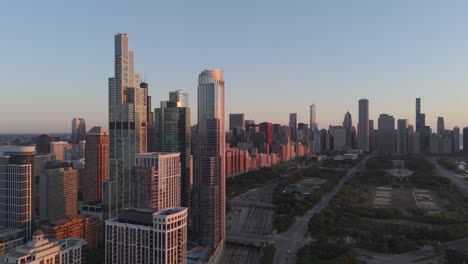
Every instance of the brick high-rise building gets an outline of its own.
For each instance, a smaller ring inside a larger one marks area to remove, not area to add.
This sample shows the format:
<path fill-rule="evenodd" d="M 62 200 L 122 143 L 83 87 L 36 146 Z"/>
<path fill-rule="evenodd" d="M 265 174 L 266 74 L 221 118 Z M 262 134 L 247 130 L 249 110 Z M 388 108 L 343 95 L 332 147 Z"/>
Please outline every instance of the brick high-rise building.
<path fill-rule="evenodd" d="M 69 162 L 52 161 L 45 164 L 46 175 L 47 179 L 47 220 L 54 221 L 64 218 L 70 218 L 76 216 L 78 213 L 78 170 L 73 169 L 72 164 Z"/>
<path fill-rule="evenodd" d="M 94 127 L 86 134 L 85 169 L 83 180 L 83 201 L 88 203 L 102 200 L 102 192 L 103 182 L 109 180 L 109 134 L 102 127 Z"/>
<path fill-rule="evenodd" d="M 46 224 L 41 226 L 41 228 L 47 238 L 57 240 L 63 240 L 69 238 L 80 238 L 85 240 L 87 248 L 96 248 L 102 244 L 103 240 L 103 236 L 102 223 L 97 217 L 83 216 L 79 215 L 70 219 L 61 219 L 51 223 Z"/>

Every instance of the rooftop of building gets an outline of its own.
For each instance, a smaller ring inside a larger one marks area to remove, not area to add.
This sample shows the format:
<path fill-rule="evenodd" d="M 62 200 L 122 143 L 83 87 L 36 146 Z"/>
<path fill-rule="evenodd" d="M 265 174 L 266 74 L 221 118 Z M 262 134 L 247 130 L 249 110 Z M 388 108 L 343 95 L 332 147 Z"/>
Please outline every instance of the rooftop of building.
<path fill-rule="evenodd" d="M 36 152 L 36 147 L 34 146 L 0 146 L 0 156 L 5 156 L 14 154 L 19 155 L 28 155 L 35 154 Z"/>
<path fill-rule="evenodd" d="M 154 211 L 149 209 L 127 209 L 118 214 L 118 216 L 116 220 L 121 223 L 127 223 L 131 224 L 140 225 L 152 226 L 153 222 L 153 215 Z"/>
<path fill-rule="evenodd" d="M 147 156 L 158 157 L 165 157 L 176 156 L 180 156 L 180 153 L 178 152 L 150 152 L 146 153 L 141 153 L 136 155 L 136 156 L 143 157 Z"/>
<path fill-rule="evenodd" d="M 102 127 L 98 126 L 91 128 L 91 130 L 86 134 L 89 135 L 99 135 L 108 134 L 107 130 Z"/>
<path fill-rule="evenodd" d="M 156 215 L 161 215 L 165 216 L 166 215 L 170 215 L 178 213 L 183 211 L 187 209 L 186 207 L 172 207 L 174 208 L 170 208 L 153 213 Z"/>

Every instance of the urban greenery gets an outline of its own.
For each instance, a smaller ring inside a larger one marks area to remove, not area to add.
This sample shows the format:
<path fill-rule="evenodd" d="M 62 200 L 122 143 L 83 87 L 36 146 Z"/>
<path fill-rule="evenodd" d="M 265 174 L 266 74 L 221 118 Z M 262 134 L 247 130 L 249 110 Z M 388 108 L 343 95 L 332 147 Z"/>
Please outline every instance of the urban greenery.
<path fill-rule="evenodd" d="M 332 190 L 338 183 L 340 178 L 346 174 L 347 170 L 315 167 L 304 169 L 287 178 L 281 180 L 275 190 L 273 200 L 274 204 L 278 206 L 273 217 L 273 228 L 279 232 L 283 232 L 289 228 L 295 221 L 297 216 L 301 216 L 311 209 L 319 202 L 324 194 Z M 295 183 L 304 178 L 305 177 L 318 177 L 326 180 L 319 188 L 311 193 L 311 194 L 304 197 L 298 197 L 294 194 L 290 193 L 284 193 L 284 189 L 289 185 Z"/>
<path fill-rule="evenodd" d="M 315 243 L 311 243 L 305 246 L 298 251 L 296 264 L 301 264 L 315 263 L 320 264 L 333 264 L 337 263 L 344 264 L 357 264 L 361 263 L 357 258 L 357 254 L 351 246 L 339 243 L 330 243 L 324 239 L 320 239 Z"/>
<path fill-rule="evenodd" d="M 243 174 L 228 178 L 226 184 L 227 191 L 226 192 L 227 198 L 230 199 L 248 191 L 249 190 L 260 187 L 264 185 L 270 181 L 278 178 L 280 174 L 275 168 L 265 167 L 267 168 L 262 168 L 258 170 L 254 170 Z"/>
<path fill-rule="evenodd" d="M 262 253 L 261 264 L 271 264 L 273 263 L 276 250 L 274 246 L 273 245 L 269 245 L 263 248 L 262 249 Z"/>

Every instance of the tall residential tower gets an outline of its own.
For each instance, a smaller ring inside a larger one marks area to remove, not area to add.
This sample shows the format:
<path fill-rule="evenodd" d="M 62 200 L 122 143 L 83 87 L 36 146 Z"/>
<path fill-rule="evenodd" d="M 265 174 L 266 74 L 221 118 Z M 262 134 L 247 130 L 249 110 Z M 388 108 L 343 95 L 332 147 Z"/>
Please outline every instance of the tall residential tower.
<path fill-rule="evenodd" d="M 369 151 L 369 103 L 367 99 L 363 99 L 359 100 L 359 114 L 358 135 L 358 142 L 359 150 L 368 151 Z"/>
<path fill-rule="evenodd" d="M 225 180 L 225 85 L 223 77 L 223 72 L 220 68 L 213 70 L 204 70 L 199 74 L 198 95 L 198 131 L 197 142 L 194 155 L 193 211 L 193 229 L 200 245 L 213 248 L 217 248 L 224 242 L 225 236 L 225 218 L 226 200 L 225 195 L 226 191 Z"/>
<path fill-rule="evenodd" d="M 110 177 L 106 198 L 104 202 L 106 207 L 110 210 L 111 215 L 115 217 L 115 213 L 120 211 L 129 206 L 131 192 L 132 188 L 131 170 L 135 162 L 135 154 L 147 152 L 147 89 L 140 87 L 140 75 L 134 71 L 134 52 L 128 49 L 128 38 L 127 34 L 120 33 L 115 36 L 115 43 L 114 66 L 115 75 L 109 79 L 109 145 L 110 167 Z"/>

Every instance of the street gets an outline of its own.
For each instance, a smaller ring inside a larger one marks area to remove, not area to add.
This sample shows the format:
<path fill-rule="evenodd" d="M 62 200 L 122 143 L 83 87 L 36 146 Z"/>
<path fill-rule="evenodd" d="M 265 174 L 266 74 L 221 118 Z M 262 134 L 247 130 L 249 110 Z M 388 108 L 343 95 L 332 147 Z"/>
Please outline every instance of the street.
<path fill-rule="evenodd" d="M 453 172 L 449 170 L 445 169 L 445 168 L 438 164 L 437 160 L 434 158 L 430 158 L 429 160 L 434 166 L 435 164 L 436 171 L 438 175 L 444 177 L 448 179 L 452 182 L 452 184 L 456 186 L 462 195 L 466 198 L 468 197 L 468 184 L 461 178 Z"/>
<path fill-rule="evenodd" d="M 352 178 L 356 173 L 362 169 L 368 158 L 367 155 L 360 163 L 350 170 L 348 172 L 339 182 L 333 190 L 323 196 L 320 202 L 316 205 L 304 215 L 297 219 L 295 223 L 285 232 L 277 236 L 275 245 L 276 249 L 274 264 L 280 264 L 295 263 L 298 250 L 312 240 L 306 240 L 304 236 L 307 232 L 309 220 L 317 213 L 327 206 L 332 198 L 338 193 L 343 186 L 343 184 Z"/>

